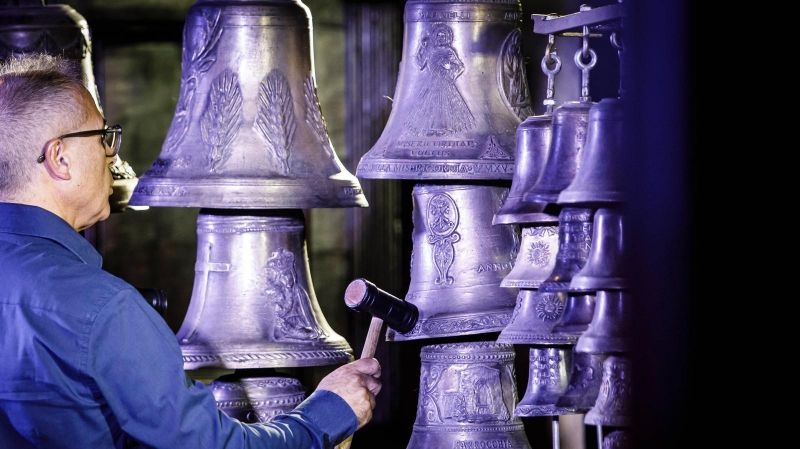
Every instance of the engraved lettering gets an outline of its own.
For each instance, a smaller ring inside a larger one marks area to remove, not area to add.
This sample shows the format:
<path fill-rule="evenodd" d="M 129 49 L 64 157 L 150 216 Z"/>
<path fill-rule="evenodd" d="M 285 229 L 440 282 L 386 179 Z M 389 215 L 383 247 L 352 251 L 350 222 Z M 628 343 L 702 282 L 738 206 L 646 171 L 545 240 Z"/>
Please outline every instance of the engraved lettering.
<path fill-rule="evenodd" d="M 512 269 L 514 264 L 513 262 L 509 261 L 510 262 L 479 264 L 476 270 L 477 273 L 488 272 L 495 272 Z"/>
<path fill-rule="evenodd" d="M 469 440 L 464 441 L 456 441 L 454 445 L 454 449 L 508 449 L 513 447 L 509 440 L 489 440 L 483 441 Z"/>

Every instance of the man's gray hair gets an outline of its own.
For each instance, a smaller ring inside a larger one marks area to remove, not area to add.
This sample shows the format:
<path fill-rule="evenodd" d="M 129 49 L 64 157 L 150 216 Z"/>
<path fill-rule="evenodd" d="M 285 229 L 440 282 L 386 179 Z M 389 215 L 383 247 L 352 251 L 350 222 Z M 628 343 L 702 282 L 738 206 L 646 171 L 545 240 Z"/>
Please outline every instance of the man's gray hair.
<path fill-rule="evenodd" d="M 90 111 L 86 109 L 83 100 L 88 94 L 82 83 L 79 63 L 75 61 L 44 54 L 15 55 L 0 63 L 0 194 L 12 194 L 20 191 L 26 187 L 33 171 L 36 167 L 36 159 L 41 154 L 47 141 L 62 134 L 73 131 L 88 119 Z"/>

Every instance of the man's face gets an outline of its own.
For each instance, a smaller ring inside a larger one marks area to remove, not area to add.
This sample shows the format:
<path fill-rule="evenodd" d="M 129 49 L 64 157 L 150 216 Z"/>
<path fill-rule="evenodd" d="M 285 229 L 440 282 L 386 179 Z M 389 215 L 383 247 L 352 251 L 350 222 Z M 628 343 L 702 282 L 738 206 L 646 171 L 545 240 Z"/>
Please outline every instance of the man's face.
<path fill-rule="evenodd" d="M 64 139 L 66 145 L 80 146 L 76 154 L 78 164 L 75 168 L 74 176 L 76 190 L 73 196 L 77 214 L 76 227 L 80 230 L 88 227 L 109 217 L 110 211 L 109 196 L 112 192 L 112 177 L 108 166 L 113 162 L 113 158 L 106 157 L 106 149 L 101 136 L 90 136 L 80 138 Z M 105 125 L 104 120 L 90 96 L 86 93 L 83 100 L 90 113 L 89 119 L 75 131 L 102 129 Z"/>

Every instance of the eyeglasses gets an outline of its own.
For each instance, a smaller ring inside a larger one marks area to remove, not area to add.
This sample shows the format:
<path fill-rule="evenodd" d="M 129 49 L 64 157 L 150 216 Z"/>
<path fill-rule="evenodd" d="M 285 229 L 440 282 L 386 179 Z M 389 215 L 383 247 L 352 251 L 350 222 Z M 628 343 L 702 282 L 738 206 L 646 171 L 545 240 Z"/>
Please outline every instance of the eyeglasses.
<path fill-rule="evenodd" d="M 101 135 L 101 140 L 105 148 L 106 157 L 113 157 L 118 154 L 121 146 L 122 136 L 122 126 L 118 124 L 103 129 L 91 130 L 77 132 L 65 134 L 49 140 L 48 143 L 53 140 L 76 137 L 85 137 L 97 135 Z M 45 159 L 45 155 L 43 154 L 37 158 L 37 163 L 42 163 Z"/>

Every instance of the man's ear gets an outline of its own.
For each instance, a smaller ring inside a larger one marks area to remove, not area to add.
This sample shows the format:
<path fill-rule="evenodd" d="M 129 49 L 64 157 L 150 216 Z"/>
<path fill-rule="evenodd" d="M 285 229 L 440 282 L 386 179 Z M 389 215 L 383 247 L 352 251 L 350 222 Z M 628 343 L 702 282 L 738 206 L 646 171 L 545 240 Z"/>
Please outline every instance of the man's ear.
<path fill-rule="evenodd" d="M 66 150 L 61 139 L 55 139 L 48 142 L 43 151 L 44 159 L 42 163 L 52 177 L 62 180 L 71 180 L 69 155 L 66 154 Z"/>

